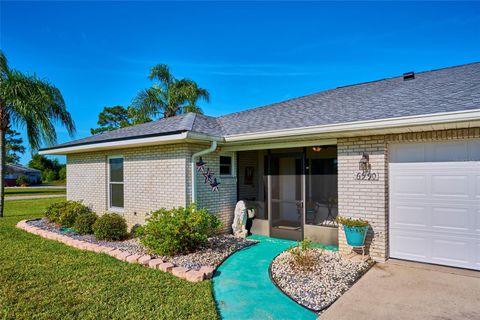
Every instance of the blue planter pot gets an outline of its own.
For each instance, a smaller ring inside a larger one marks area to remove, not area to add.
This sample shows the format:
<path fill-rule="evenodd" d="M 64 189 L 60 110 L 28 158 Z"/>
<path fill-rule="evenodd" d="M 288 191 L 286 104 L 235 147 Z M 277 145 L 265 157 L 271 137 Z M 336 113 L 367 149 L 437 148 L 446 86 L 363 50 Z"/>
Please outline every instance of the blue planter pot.
<path fill-rule="evenodd" d="M 351 246 L 355 247 L 359 247 L 364 245 L 366 236 L 369 226 L 361 227 L 350 227 L 343 225 L 345 226 L 343 226 L 347 242 L 348 245 Z"/>

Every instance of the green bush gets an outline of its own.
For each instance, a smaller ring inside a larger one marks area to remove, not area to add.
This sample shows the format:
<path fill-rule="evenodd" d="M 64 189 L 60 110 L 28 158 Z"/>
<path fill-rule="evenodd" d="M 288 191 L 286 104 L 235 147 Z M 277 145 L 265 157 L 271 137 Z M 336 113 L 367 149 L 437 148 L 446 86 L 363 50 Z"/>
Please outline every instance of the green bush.
<path fill-rule="evenodd" d="M 68 203 L 68 201 L 60 201 L 54 203 L 47 207 L 46 211 L 44 212 L 44 216 L 50 221 L 55 223 L 59 223 L 61 213 L 63 212 Z"/>
<path fill-rule="evenodd" d="M 180 253 L 185 253 L 193 251 L 203 244 L 207 242 L 208 237 L 216 233 L 221 225 L 221 221 L 214 215 L 210 214 L 207 209 L 196 209 L 194 204 L 186 208 L 180 207 L 169 210 L 163 208 L 153 212 L 145 225 L 139 228 L 137 235 L 139 235 L 141 243 L 153 253 L 170 256 Z"/>
<path fill-rule="evenodd" d="M 313 269 L 315 263 L 314 256 L 310 253 L 312 253 L 312 242 L 306 239 L 300 242 L 297 242 L 296 246 L 289 249 L 293 259 L 291 262 L 291 266 L 295 269 L 299 269 L 305 271 L 309 271 Z"/>
<path fill-rule="evenodd" d="M 343 217 L 339 216 L 335 219 L 338 223 L 348 227 L 364 227 L 368 225 L 369 224 L 367 220 L 351 218 Z"/>
<path fill-rule="evenodd" d="M 66 166 L 62 166 L 58 173 L 58 179 L 61 180 L 66 180 L 66 174 L 67 174 L 66 170 Z"/>
<path fill-rule="evenodd" d="M 68 201 L 65 205 L 61 210 L 58 222 L 61 225 L 65 227 L 73 227 L 78 216 L 85 214 L 92 213 L 91 209 L 84 205 L 83 205 L 81 201 Z"/>
<path fill-rule="evenodd" d="M 99 217 L 93 225 L 92 229 L 95 236 L 98 240 L 121 240 L 125 239 L 128 235 L 127 226 L 125 219 L 119 215 L 115 213 L 106 213 Z"/>
<path fill-rule="evenodd" d="M 16 180 L 16 185 L 19 186 L 24 186 L 29 184 L 29 180 L 27 176 L 23 175 L 20 175 Z"/>
<path fill-rule="evenodd" d="M 58 176 L 56 171 L 55 171 L 51 169 L 44 169 L 46 170 L 42 171 L 42 181 L 47 182 L 51 182 L 57 179 Z"/>
<path fill-rule="evenodd" d="M 74 227 L 75 231 L 76 231 L 81 234 L 90 234 L 94 233 L 92 228 L 97 219 L 97 215 L 93 212 L 87 212 L 77 216 L 75 220 Z"/>

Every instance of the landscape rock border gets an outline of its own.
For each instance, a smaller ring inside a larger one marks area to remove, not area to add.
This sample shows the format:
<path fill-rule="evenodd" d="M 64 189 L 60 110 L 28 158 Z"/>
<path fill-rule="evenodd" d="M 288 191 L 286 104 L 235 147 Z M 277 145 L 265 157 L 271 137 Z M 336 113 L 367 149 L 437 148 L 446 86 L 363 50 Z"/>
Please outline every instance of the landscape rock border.
<path fill-rule="evenodd" d="M 47 239 L 54 240 L 75 248 L 86 251 L 90 251 L 98 253 L 104 253 L 113 257 L 119 260 L 134 264 L 139 264 L 149 268 L 156 269 L 166 272 L 185 280 L 192 282 L 198 282 L 212 278 L 215 270 L 215 268 L 211 266 L 203 266 L 197 270 L 181 267 L 165 261 L 161 259 L 154 259 L 148 255 L 142 255 L 134 254 L 124 250 L 116 249 L 111 247 L 95 244 L 85 241 L 74 239 L 70 237 L 36 227 L 28 224 L 28 220 L 22 220 L 17 223 L 16 227 L 25 231 L 42 237 Z"/>

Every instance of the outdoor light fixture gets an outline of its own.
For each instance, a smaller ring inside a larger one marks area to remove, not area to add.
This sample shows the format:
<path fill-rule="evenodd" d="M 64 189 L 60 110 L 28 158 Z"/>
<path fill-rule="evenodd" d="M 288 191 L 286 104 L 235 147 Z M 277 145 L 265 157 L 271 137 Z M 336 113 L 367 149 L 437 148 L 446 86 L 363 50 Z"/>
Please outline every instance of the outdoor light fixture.
<path fill-rule="evenodd" d="M 323 148 L 319 146 L 316 146 L 312 147 L 312 150 L 315 152 L 320 152 L 322 149 Z"/>

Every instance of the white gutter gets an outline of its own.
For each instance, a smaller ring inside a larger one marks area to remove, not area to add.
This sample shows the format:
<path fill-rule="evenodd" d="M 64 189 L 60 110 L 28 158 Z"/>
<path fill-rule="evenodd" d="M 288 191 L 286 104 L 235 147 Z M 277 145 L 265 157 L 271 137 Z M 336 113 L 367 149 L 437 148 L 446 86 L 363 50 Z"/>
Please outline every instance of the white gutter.
<path fill-rule="evenodd" d="M 361 121 L 335 124 L 278 130 L 274 130 L 254 133 L 231 135 L 224 137 L 226 143 L 262 139 L 288 137 L 317 134 L 360 130 L 392 128 L 399 127 L 405 127 L 419 125 L 431 125 L 454 122 L 467 121 L 480 121 L 480 109 L 474 110 L 451 112 L 414 116 L 401 117 L 385 119 Z"/>
<path fill-rule="evenodd" d="M 211 141 L 211 146 L 208 148 L 193 154 L 191 158 L 191 177 L 192 175 L 191 182 L 192 182 L 191 187 L 191 203 L 196 203 L 197 187 L 197 181 L 196 162 L 196 158 L 200 157 L 201 156 L 215 151 L 217 147 L 217 141 L 213 140 L 215 141 Z"/>
<path fill-rule="evenodd" d="M 81 145 L 77 145 L 55 148 L 40 150 L 38 154 L 45 155 L 62 155 L 71 153 L 95 151 L 100 150 L 116 149 L 156 145 L 184 142 L 193 141 L 206 141 L 211 142 L 212 140 L 221 141 L 220 137 L 189 132 L 183 132 L 175 134 L 150 137 L 127 139 L 115 141 L 92 143 Z"/>

